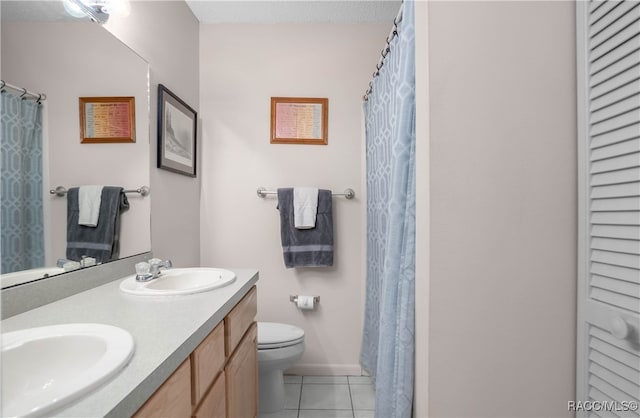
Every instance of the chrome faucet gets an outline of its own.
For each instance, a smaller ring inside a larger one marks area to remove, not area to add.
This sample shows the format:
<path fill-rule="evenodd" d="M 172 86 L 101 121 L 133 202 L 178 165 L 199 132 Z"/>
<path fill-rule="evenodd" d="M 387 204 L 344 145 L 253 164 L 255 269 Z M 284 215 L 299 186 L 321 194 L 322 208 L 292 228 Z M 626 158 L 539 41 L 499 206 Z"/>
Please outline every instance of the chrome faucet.
<path fill-rule="evenodd" d="M 171 268 L 173 263 L 169 260 L 162 261 L 162 260 L 156 258 L 152 258 L 148 263 L 144 262 L 136 264 L 136 281 L 141 282 L 145 282 L 154 279 L 158 278 L 161 274 L 161 268 Z"/>
<path fill-rule="evenodd" d="M 165 268 L 167 269 L 172 267 L 172 261 L 168 260 L 163 261 L 159 259 L 151 259 L 150 262 L 150 274 L 152 274 L 152 277 L 155 278 L 159 277 L 161 274 L 160 268 Z"/>

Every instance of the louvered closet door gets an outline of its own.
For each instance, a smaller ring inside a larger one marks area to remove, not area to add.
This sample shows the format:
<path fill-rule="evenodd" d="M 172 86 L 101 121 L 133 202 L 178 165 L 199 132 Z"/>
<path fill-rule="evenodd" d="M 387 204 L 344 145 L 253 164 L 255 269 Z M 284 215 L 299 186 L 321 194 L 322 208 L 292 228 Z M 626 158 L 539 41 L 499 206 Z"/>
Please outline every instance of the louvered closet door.
<path fill-rule="evenodd" d="M 577 1 L 579 152 L 579 197 L 580 201 L 578 303 L 577 402 L 574 406 L 579 416 L 623 416 L 640 417 L 638 406 L 640 399 L 640 1 Z"/>

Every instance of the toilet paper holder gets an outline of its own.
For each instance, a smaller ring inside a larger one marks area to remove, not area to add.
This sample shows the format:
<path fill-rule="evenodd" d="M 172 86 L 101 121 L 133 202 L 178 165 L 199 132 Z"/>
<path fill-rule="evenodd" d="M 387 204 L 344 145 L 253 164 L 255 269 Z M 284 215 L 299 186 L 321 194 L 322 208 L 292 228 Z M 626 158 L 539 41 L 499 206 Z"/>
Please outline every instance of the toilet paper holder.
<path fill-rule="evenodd" d="M 295 303 L 297 304 L 298 300 L 298 295 L 290 295 L 290 302 Z M 318 304 L 320 301 L 320 296 L 314 296 L 313 299 L 315 304 Z"/>

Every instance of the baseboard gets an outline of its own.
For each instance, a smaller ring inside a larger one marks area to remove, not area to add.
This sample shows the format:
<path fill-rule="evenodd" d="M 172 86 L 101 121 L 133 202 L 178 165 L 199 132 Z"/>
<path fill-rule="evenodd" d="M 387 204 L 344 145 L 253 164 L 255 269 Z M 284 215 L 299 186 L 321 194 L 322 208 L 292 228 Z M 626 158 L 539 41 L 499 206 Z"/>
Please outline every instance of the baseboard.
<path fill-rule="evenodd" d="M 296 364 L 285 371 L 285 374 L 300 375 L 307 375 L 340 376 L 346 375 L 355 376 L 367 375 L 358 364 Z"/>

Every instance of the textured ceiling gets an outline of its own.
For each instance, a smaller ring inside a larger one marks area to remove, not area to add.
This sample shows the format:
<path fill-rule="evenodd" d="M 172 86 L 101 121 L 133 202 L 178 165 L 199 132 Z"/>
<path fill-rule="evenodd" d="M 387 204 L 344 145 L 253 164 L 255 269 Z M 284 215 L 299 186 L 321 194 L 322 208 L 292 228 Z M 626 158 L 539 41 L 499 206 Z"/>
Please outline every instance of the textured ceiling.
<path fill-rule="evenodd" d="M 336 0 L 283 0 L 275 1 L 261 0 L 257 1 L 245 0 L 222 1 L 218 0 L 185 0 L 201 23 L 306 23 L 310 22 L 323 23 L 345 23 L 386 22 L 391 24 L 396 16 L 401 4 L 401 0 L 375 0 L 371 1 L 355 0 L 340 1 Z"/>

